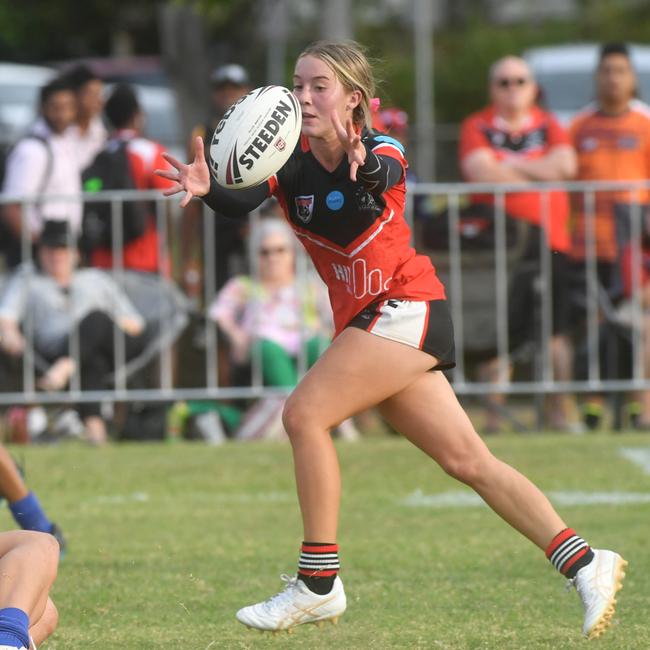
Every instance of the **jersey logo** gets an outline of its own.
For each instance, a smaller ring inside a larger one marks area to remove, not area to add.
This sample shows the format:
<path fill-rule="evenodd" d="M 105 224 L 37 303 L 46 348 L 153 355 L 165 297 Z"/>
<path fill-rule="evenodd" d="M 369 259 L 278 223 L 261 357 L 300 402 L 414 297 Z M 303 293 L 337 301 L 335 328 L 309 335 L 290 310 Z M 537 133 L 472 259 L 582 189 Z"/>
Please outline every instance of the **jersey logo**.
<path fill-rule="evenodd" d="M 313 215 L 314 199 L 314 195 L 305 195 L 301 196 L 296 196 L 295 198 L 296 212 L 299 219 L 305 224 L 310 222 Z"/>
<path fill-rule="evenodd" d="M 326 205 L 330 210 L 335 211 L 339 210 L 343 205 L 345 201 L 344 196 L 341 192 L 337 190 L 333 190 L 327 194 L 326 199 Z"/>

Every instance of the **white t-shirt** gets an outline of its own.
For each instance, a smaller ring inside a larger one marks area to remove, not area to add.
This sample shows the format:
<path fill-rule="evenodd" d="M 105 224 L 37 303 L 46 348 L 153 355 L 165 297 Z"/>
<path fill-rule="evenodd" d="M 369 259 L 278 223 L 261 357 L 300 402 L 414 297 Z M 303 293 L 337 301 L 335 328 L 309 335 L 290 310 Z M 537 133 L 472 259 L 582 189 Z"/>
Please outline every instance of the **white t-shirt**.
<path fill-rule="evenodd" d="M 27 205 L 27 216 L 31 231 L 36 235 L 40 234 L 44 220 L 67 220 L 75 234 L 79 233 L 81 227 L 82 205 L 80 198 L 81 188 L 81 171 L 74 139 L 67 130 L 64 134 L 54 134 L 43 119 L 39 119 L 30 130 L 30 134 L 34 134 L 46 139 L 51 149 L 52 159 L 51 170 L 44 187 L 43 183 L 47 172 L 49 156 L 45 143 L 37 139 L 26 137 L 19 141 L 9 154 L 6 164 L 6 171 L 3 188 L 3 194 L 13 196 L 36 197 L 43 187 L 42 195 L 60 196 L 64 199 L 45 198 Z"/>
<path fill-rule="evenodd" d="M 108 133 L 100 117 L 97 116 L 91 120 L 85 133 L 82 133 L 78 125 L 74 125 L 69 128 L 69 135 L 74 140 L 79 162 L 80 169 L 83 170 L 91 164 L 99 152 L 105 147 L 108 137 Z"/>

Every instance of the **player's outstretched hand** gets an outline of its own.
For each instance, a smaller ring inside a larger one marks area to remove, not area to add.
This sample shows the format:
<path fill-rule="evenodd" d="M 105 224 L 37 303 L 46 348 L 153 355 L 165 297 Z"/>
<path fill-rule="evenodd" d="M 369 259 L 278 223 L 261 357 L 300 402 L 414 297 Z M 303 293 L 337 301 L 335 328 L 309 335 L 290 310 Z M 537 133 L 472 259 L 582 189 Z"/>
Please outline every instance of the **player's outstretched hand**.
<path fill-rule="evenodd" d="M 184 164 L 168 153 L 163 153 L 163 157 L 170 163 L 174 169 L 161 170 L 157 169 L 155 173 L 164 178 L 174 181 L 174 185 L 162 192 L 166 196 L 170 196 L 182 191 L 186 192 L 179 205 L 184 208 L 194 196 L 200 197 L 206 195 L 210 188 L 210 172 L 205 157 L 203 140 L 200 136 L 195 138 L 195 156 L 193 162 L 189 164 Z"/>
<path fill-rule="evenodd" d="M 355 132 L 352 120 L 348 119 L 344 127 L 336 111 L 332 112 L 332 122 L 340 142 L 347 155 L 350 166 L 350 177 L 352 181 L 357 181 L 357 168 L 365 164 L 366 151 L 364 146 L 361 142 L 361 138 L 359 134 Z"/>

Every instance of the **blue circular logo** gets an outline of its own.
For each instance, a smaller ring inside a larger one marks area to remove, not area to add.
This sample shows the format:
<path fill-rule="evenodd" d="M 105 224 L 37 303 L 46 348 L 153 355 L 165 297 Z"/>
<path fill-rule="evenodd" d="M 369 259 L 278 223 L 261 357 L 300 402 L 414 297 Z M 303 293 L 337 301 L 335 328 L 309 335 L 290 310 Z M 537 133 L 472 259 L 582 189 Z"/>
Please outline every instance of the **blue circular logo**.
<path fill-rule="evenodd" d="M 344 202 L 344 195 L 340 191 L 334 190 L 329 193 L 326 198 L 326 204 L 329 209 L 333 211 L 337 211 L 343 206 Z"/>

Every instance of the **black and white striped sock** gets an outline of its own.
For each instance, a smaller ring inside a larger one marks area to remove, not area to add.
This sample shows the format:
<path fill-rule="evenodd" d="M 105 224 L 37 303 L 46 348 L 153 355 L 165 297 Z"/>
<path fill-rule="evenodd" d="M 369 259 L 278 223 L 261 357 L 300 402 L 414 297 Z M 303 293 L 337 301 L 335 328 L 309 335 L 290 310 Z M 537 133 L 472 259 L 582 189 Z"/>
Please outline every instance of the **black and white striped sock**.
<path fill-rule="evenodd" d="M 303 542 L 299 559 L 298 578 L 304 582 L 311 591 L 323 595 L 330 592 L 340 567 L 338 553 L 338 545 L 330 543 L 310 542 Z"/>
<path fill-rule="evenodd" d="M 567 528 L 556 535 L 550 543 L 546 551 L 546 555 L 556 569 L 565 576 L 571 579 L 576 575 L 579 570 L 591 562 L 594 556 L 593 552 L 586 541 L 575 533 L 573 529 Z"/>

